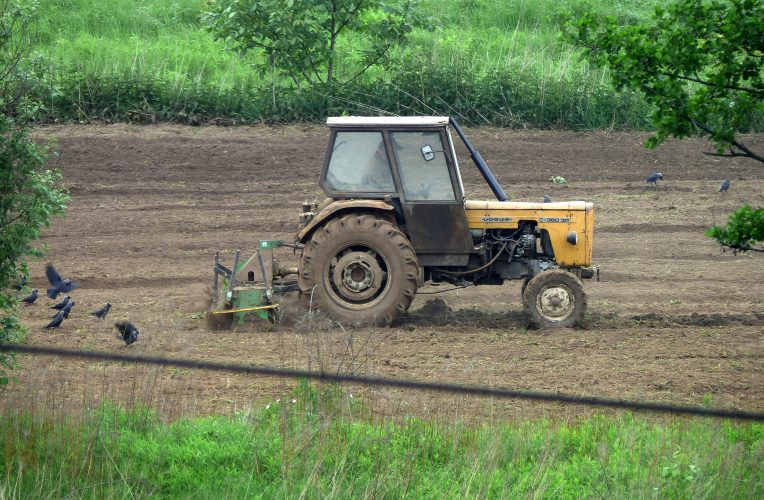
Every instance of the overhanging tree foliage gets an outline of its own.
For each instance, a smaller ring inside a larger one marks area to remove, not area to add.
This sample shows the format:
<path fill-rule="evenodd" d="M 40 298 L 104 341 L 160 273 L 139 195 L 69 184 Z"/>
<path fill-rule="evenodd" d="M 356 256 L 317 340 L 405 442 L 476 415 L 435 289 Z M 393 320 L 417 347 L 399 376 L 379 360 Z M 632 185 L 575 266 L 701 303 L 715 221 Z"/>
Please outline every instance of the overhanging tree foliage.
<path fill-rule="evenodd" d="M 737 132 L 750 130 L 753 117 L 761 118 L 764 108 L 764 0 L 680 0 L 666 7 L 658 6 L 652 19 L 644 24 L 620 26 L 616 18 L 584 14 L 580 19 L 566 22 L 564 34 L 566 40 L 583 48 L 590 61 L 599 66 L 609 68 L 615 87 L 638 89 L 655 108 L 651 119 L 657 133 L 648 140 L 648 147 L 655 147 L 671 136 L 682 138 L 694 135 L 710 137 L 717 149 L 717 154 L 725 156 L 741 156 L 764 162 L 764 153 L 753 151 L 736 137 Z"/>
<path fill-rule="evenodd" d="M 757 251 L 764 252 L 764 248 L 756 248 L 756 244 L 760 242 L 764 242 L 764 208 L 754 209 L 748 205 L 745 205 L 729 216 L 727 226 L 714 226 L 707 231 L 706 235 L 715 239 L 722 245 L 731 249 L 735 252 Z"/>
<path fill-rule="evenodd" d="M 33 18 L 33 4 L 16 2 L 12 0 L 0 0 L 0 343 L 14 341 L 22 337 L 24 331 L 16 315 L 19 299 L 16 287 L 26 270 L 25 257 L 39 254 L 33 243 L 39 237 L 41 228 L 49 225 L 51 218 L 64 212 L 67 195 L 61 186 L 60 173 L 45 168 L 47 151 L 32 140 L 27 124 L 36 109 L 35 103 L 29 100 L 28 94 L 35 81 L 35 74 L 23 66 L 31 48 L 33 39 L 30 29 Z M 0 385 L 8 382 L 7 369 L 13 365 L 12 357 L 0 354 Z"/>
<path fill-rule="evenodd" d="M 565 24 L 564 39 L 583 48 L 590 61 L 599 66 L 608 68 L 616 88 L 638 89 L 655 108 L 651 118 L 656 133 L 646 142 L 648 147 L 655 147 L 671 136 L 681 139 L 693 135 L 707 137 L 715 144 L 717 156 L 749 158 L 764 163 L 764 152 L 755 151 L 740 140 L 737 133 L 750 130 L 753 120 L 761 122 L 764 111 L 764 0 L 679 0 L 667 7 L 657 6 L 652 20 L 643 24 L 623 26 L 613 17 L 602 17 L 589 13 Z M 764 240 L 764 220 L 761 209 L 754 210 L 746 206 L 733 213 L 726 228 L 714 227 L 706 233 L 723 245 L 738 251 L 752 250 L 755 243 Z"/>
<path fill-rule="evenodd" d="M 331 83 L 336 80 L 337 46 L 340 37 L 350 32 L 355 33 L 355 41 L 362 45 L 361 59 L 353 62 L 350 74 L 344 75 L 343 83 L 355 80 L 372 66 L 385 63 L 392 47 L 403 42 L 413 26 L 423 21 L 417 12 L 417 0 L 211 0 L 209 11 L 204 13 L 203 18 L 216 38 L 227 41 L 240 51 L 260 50 L 263 56 L 260 68 L 265 71 L 274 70 L 287 76 L 298 86 L 302 83 Z"/>

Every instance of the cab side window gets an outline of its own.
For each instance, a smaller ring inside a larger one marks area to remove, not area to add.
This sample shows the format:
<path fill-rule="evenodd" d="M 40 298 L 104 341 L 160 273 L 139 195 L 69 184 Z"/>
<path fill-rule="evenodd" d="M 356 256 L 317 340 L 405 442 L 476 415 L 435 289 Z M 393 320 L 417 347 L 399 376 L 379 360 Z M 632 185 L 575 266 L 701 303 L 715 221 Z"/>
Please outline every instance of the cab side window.
<path fill-rule="evenodd" d="M 395 132 L 391 133 L 394 152 L 402 182 L 405 198 L 412 201 L 455 201 L 455 195 L 444 152 L 444 146 L 441 140 L 441 135 L 437 132 L 413 132 Z M 430 159 L 426 159 L 422 149 L 429 145 L 428 155 Z"/>

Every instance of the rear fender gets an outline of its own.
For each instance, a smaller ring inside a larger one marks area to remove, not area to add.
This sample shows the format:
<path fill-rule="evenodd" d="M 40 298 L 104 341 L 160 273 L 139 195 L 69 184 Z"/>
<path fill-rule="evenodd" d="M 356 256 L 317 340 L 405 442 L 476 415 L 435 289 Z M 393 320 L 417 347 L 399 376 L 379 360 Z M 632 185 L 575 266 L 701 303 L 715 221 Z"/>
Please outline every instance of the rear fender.
<path fill-rule="evenodd" d="M 387 202 L 379 200 L 338 200 L 330 203 L 320 210 L 318 214 L 304 227 L 297 232 L 296 239 L 296 243 L 305 243 L 312 233 L 326 221 L 339 215 L 350 212 L 378 212 L 387 215 L 391 220 L 395 221 L 394 209 L 393 205 Z"/>

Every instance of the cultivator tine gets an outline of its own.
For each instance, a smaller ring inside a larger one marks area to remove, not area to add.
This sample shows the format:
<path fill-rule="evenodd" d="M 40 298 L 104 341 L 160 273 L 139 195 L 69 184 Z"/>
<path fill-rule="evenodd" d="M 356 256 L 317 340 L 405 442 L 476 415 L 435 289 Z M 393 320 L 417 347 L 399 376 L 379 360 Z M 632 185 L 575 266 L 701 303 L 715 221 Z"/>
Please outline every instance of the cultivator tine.
<path fill-rule="evenodd" d="M 270 288 L 270 280 L 268 279 L 269 275 L 266 269 L 265 263 L 262 254 L 262 253 L 259 249 L 257 252 L 258 263 L 259 262 L 265 286 L 266 296 L 269 300 L 271 298 L 272 292 Z"/>
<path fill-rule="evenodd" d="M 221 264 L 220 263 L 216 263 L 215 268 L 215 274 L 224 277 L 226 280 L 230 280 L 232 276 L 232 271 L 227 268 Z"/>
<path fill-rule="evenodd" d="M 217 306 L 219 290 L 219 275 L 217 269 L 219 265 L 219 252 L 216 252 L 214 258 L 214 277 L 212 295 L 212 305 L 216 307 Z"/>
<path fill-rule="evenodd" d="M 229 281 L 228 292 L 232 292 L 233 289 L 236 283 L 236 279 L 235 274 L 239 264 L 240 258 L 240 250 L 237 250 L 235 254 L 234 263 L 232 270 L 230 272 L 230 277 Z"/>
<path fill-rule="evenodd" d="M 220 288 L 219 277 L 221 276 L 229 281 L 229 285 L 228 292 L 232 289 L 235 279 L 234 272 L 223 265 L 220 262 L 219 252 L 216 252 L 214 259 L 214 276 L 212 296 L 212 304 L 217 306 L 219 298 Z M 239 253 L 237 250 L 236 261 L 234 265 L 234 270 L 238 265 L 238 261 Z"/>

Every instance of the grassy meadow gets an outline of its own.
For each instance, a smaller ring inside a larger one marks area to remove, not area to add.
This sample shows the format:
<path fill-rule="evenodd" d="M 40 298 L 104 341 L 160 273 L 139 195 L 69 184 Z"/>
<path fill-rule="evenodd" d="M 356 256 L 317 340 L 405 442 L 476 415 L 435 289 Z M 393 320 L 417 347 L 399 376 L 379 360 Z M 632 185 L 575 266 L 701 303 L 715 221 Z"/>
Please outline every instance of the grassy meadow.
<path fill-rule="evenodd" d="M 332 386 L 318 390 L 302 382 L 291 397 L 228 417 L 187 418 L 164 424 L 150 409 L 136 408 L 129 411 L 105 403 L 76 419 L 18 411 L 0 415 L 0 498 L 129 498 L 155 496 L 163 498 L 405 498 L 595 498 L 761 498 L 764 493 L 764 424 L 741 425 L 709 420 L 646 420 L 626 414 L 616 418 L 595 418 L 571 424 L 540 421 L 513 426 L 499 423 L 472 426 L 407 419 L 379 421 L 369 417 L 362 404 Z"/>
<path fill-rule="evenodd" d="M 646 127 L 647 106 L 636 94 L 614 92 L 604 71 L 591 69 L 572 48 L 559 41 L 558 35 L 563 17 L 592 7 L 627 21 L 647 17 L 658 0 L 558 0 L 423 0 L 420 9 L 433 20 L 431 29 L 416 29 L 407 46 L 395 47 L 390 65 L 384 69 L 373 67 L 363 78 L 348 85 L 296 90 L 290 82 L 254 69 L 259 53 L 242 55 L 229 50 L 206 31 L 200 17 L 206 6 L 206 0 L 39 0 L 38 63 L 48 77 L 39 94 L 44 103 L 41 118 L 51 121 L 157 121 L 232 123 L 319 120 L 330 114 L 373 112 L 379 110 L 400 114 L 432 113 L 453 114 L 474 125 L 528 126 L 578 128 Z M 337 72 L 340 78 L 352 73 L 361 41 L 350 36 L 340 39 Z"/>

